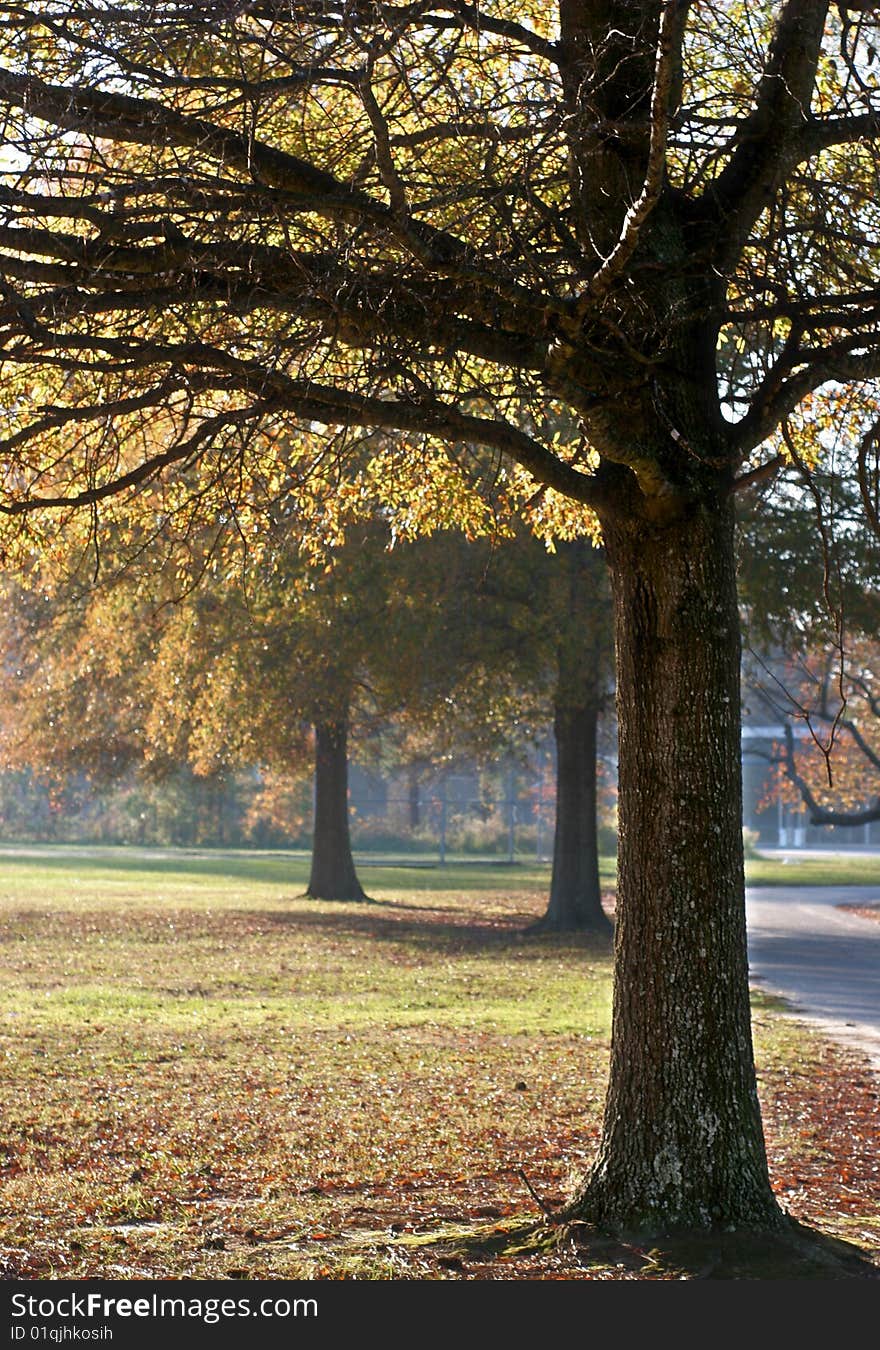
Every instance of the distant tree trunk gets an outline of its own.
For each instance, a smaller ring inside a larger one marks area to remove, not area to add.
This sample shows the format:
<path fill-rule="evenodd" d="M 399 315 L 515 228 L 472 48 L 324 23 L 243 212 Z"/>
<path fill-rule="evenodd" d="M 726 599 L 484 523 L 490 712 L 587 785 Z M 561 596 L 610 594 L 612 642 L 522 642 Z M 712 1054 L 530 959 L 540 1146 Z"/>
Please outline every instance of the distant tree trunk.
<path fill-rule="evenodd" d="M 558 549 L 564 584 L 559 588 L 563 598 L 560 611 L 561 639 L 558 647 L 554 704 L 554 732 L 556 747 L 556 813 L 550 895 L 546 913 L 529 932 L 584 932 L 609 937 L 613 928 L 602 907 L 599 874 L 597 811 L 597 732 L 610 654 L 610 601 L 607 593 L 606 564 L 600 552 L 586 539 L 563 542 Z"/>
<path fill-rule="evenodd" d="M 557 751 L 556 816 L 550 897 L 546 912 L 530 931 L 585 932 L 610 935 L 612 926 L 602 907 L 599 874 L 597 820 L 597 727 L 600 708 L 595 701 L 577 708 L 557 702 L 554 720 L 554 731 Z"/>
<path fill-rule="evenodd" d="M 348 790 L 347 721 L 340 720 L 315 723 L 315 809 L 311 869 L 307 895 L 314 899 L 359 901 L 366 898 L 356 874 L 351 848 L 348 812 Z"/>
<path fill-rule="evenodd" d="M 414 768 L 410 768 L 408 776 L 408 805 L 409 827 L 414 831 L 418 829 L 421 823 L 420 794 L 420 785 L 418 775 Z"/>
<path fill-rule="evenodd" d="M 741 818 L 739 641 L 732 512 L 721 494 L 668 524 L 605 528 L 614 595 L 618 661 L 619 789 L 620 826 L 611 1066 L 599 1156 L 569 1212 L 617 1231 L 774 1227 L 782 1220 L 770 1187 L 755 1083 L 747 963 Z"/>
<path fill-rule="evenodd" d="M 228 837 L 226 825 L 226 797 L 225 784 L 221 777 L 214 781 L 212 792 L 213 800 L 212 804 L 216 823 L 215 827 L 218 844 L 222 847 L 226 847 L 228 843 Z"/>

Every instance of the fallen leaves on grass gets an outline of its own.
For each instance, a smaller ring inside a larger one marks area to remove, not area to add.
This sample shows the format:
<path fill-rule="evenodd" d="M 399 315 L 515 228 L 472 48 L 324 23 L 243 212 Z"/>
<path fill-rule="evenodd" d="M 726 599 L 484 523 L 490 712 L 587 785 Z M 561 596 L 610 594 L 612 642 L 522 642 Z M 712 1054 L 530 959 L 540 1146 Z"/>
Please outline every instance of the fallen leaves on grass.
<path fill-rule="evenodd" d="M 0 1270 L 15 1278 L 598 1279 L 679 1278 L 650 1269 L 645 1253 L 611 1253 L 604 1262 L 533 1234 L 591 1159 L 598 1135 L 606 1069 L 610 978 L 608 954 L 579 939 L 522 940 L 522 929 L 544 906 L 540 891 L 396 892 L 367 909 L 265 895 L 242 885 L 189 890 L 165 872 L 162 895 L 130 894 L 119 880 L 91 904 L 85 879 L 74 906 L 20 903 L 9 880 L 0 992 L 4 1135 L 0 1157 L 7 1197 Z M 769 1015 L 759 1034 L 762 1094 L 774 1180 L 782 1200 L 799 1218 L 877 1248 L 877 1081 L 854 1059 Z"/>

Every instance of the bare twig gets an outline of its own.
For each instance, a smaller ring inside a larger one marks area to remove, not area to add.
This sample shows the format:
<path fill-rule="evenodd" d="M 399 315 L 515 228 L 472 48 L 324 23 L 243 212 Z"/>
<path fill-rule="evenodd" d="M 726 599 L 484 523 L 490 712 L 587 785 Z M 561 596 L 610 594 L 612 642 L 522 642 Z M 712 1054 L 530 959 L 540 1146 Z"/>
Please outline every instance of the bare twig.
<path fill-rule="evenodd" d="M 517 1170 L 517 1174 L 521 1179 L 535 1202 L 538 1206 L 546 1219 L 550 1224 L 555 1224 L 557 1220 L 552 1209 L 546 1203 L 538 1193 L 529 1179 L 523 1167 L 521 1165 Z"/>

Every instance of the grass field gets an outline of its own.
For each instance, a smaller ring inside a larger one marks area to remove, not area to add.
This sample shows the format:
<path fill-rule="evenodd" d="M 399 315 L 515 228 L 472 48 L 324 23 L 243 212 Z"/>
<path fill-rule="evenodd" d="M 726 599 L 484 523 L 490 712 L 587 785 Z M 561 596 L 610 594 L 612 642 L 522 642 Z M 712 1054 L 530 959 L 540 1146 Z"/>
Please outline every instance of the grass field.
<path fill-rule="evenodd" d="M 520 930 L 543 910 L 548 870 L 530 867 L 363 868 L 373 905 L 328 905 L 303 899 L 306 860 L 279 855 L 6 849 L 0 852 L 2 1089 L 0 1274 L 23 1279 L 184 1277 L 425 1279 L 678 1278 L 638 1250 L 620 1248 L 589 1265 L 559 1247 L 516 1247 L 517 1227 L 563 1197 L 571 1176 L 588 1163 L 597 1137 L 608 1050 L 610 958 L 578 940 L 524 939 Z M 874 1252 L 880 1250 L 876 1078 L 857 1060 L 778 1015 L 771 1000 L 755 997 L 755 1024 L 761 1091 L 775 1187 L 792 1214 Z M 828 885 L 826 860 L 820 866 L 772 864 L 789 884 L 806 868 Z M 863 883 L 877 878 L 875 860 L 857 858 L 846 874 Z"/>

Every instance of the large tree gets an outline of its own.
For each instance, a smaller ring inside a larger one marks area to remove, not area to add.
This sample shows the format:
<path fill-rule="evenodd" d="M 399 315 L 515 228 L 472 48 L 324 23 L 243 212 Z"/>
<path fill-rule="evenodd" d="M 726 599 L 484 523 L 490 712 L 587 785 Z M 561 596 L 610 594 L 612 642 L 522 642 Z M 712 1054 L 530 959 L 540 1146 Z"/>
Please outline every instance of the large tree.
<path fill-rule="evenodd" d="M 239 512 L 244 530 L 259 529 L 260 502 L 305 494 L 318 520 L 377 495 L 408 511 L 412 525 L 470 513 L 480 486 L 461 447 L 475 443 L 494 451 L 511 500 L 552 521 L 563 497 L 598 516 L 615 598 L 620 756 L 620 841 L 612 1063 L 601 1149 L 571 1211 L 617 1228 L 780 1224 L 768 1178 L 752 1060 L 745 938 L 739 772 L 739 636 L 733 549 L 734 495 L 777 464 L 776 430 L 832 380 L 866 396 L 880 371 L 876 188 L 880 123 L 875 4 L 788 0 L 722 4 L 667 0 L 559 0 L 558 6 L 453 0 L 345 4 L 330 0 L 158 0 L 148 6 L 92 0 L 49 0 L 0 5 L 0 95 L 6 136 L 0 325 L 6 417 L 3 512 L 92 511 L 124 488 L 143 491 L 148 511 Z M 876 510 L 875 458 L 862 462 L 866 502 Z M 360 440 L 359 428 L 393 430 L 383 452 Z M 293 418 L 309 431 L 309 444 L 276 434 Z"/>
<path fill-rule="evenodd" d="M 372 729 L 386 707 L 396 708 L 419 681 L 420 618 L 395 586 L 406 549 L 388 552 L 386 526 L 359 527 L 318 566 L 307 564 L 288 530 L 263 538 L 256 562 L 229 530 L 219 545 L 208 530 L 188 539 L 185 556 L 178 541 L 164 538 L 142 555 L 139 572 L 113 565 L 113 539 L 104 538 L 102 580 L 81 566 L 81 553 L 57 541 L 54 565 L 18 578 L 0 575 L 5 663 L 0 679 L 4 762 L 55 776 L 83 772 L 105 785 L 133 771 L 158 780 L 184 767 L 203 781 L 231 781 L 236 772 L 255 768 L 290 779 L 313 765 L 313 837 L 308 895 L 325 900 L 363 900 L 350 842 L 348 789 L 349 739 Z"/>

